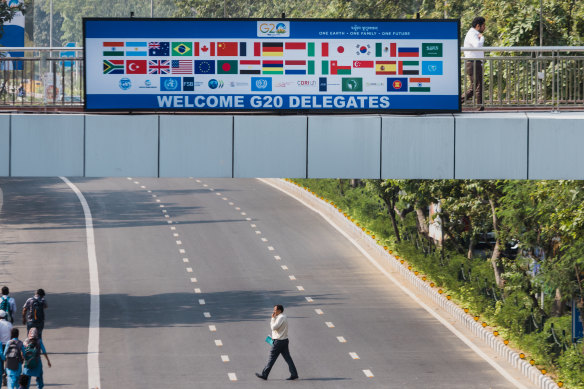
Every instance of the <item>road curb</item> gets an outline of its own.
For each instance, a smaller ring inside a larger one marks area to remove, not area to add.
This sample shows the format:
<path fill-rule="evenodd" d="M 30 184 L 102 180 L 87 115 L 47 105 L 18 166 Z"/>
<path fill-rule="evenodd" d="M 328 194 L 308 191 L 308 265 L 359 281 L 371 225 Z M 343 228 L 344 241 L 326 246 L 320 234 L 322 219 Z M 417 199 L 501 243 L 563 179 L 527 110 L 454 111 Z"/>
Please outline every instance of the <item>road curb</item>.
<path fill-rule="evenodd" d="M 409 284 L 448 312 L 475 335 L 482 340 L 533 383 L 542 389 L 559 389 L 558 385 L 550 378 L 546 376 L 538 369 L 525 360 L 521 358 L 519 354 L 506 345 L 498 338 L 484 328 L 460 307 L 439 293 L 427 283 L 423 281 L 392 255 L 352 222 L 345 217 L 337 208 L 297 185 L 281 179 L 260 179 L 263 181 L 279 188 L 293 197 L 300 199 L 309 204 L 330 218 L 361 245 L 374 252 L 380 257 L 385 258 L 394 270 L 398 271 Z"/>

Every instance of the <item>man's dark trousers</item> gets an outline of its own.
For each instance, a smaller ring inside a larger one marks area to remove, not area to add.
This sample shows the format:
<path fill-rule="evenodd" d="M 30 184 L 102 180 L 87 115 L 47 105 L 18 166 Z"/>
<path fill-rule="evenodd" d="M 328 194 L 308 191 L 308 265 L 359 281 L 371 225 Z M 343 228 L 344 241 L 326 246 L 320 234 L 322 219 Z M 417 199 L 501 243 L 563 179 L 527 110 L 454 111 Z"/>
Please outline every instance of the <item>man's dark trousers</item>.
<path fill-rule="evenodd" d="M 274 340 L 270 353 L 269 360 L 265 368 L 263 369 L 262 374 L 263 377 L 267 378 L 271 370 L 279 355 L 281 354 L 287 363 L 290 371 L 291 377 L 298 377 L 297 371 L 289 352 L 289 342 L 288 338 L 283 340 Z"/>
<path fill-rule="evenodd" d="M 466 61 L 465 66 L 465 72 L 469 77 L 471 81 L 470 88 L 466 92 L 463 97 L 463 101 L 471 98 L 474 93 L 476 100 L 476 104 L 482 105 L 483 101 L 482 97 L 483 93 L 482 86 L 483 88 L 483 66 L 482 61 L 478 60 L 473 61 Z"/>

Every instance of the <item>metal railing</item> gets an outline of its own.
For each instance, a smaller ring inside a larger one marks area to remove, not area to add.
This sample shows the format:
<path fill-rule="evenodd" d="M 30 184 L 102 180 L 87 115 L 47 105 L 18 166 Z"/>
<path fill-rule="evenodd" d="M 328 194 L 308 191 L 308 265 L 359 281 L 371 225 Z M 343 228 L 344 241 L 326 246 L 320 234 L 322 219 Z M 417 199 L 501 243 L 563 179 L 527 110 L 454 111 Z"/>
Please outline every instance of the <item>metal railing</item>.
<path fill-rule="evenodd" d="M 483 95 L 482 104 L 476 99 L 476 93 L 464 102 L 463 107 L 477 108 L 483 105 L 488 109 L 513 108 L 544 108 L 552 110 L 575 108 L 584 109 L 584 47 L 486 47 L 477 49 L 460 48 L 463 54 L 461 61 L 461 92 L 471 89 L 471 82 L 465 71 L 466 61 L 471 62 L 475 68 L 480 60 L 483 68 L 482 86 Z M 64 107 L 79 108 L 83 106 L 83 48 L 57 47 L 52 49 L 32 47 L 28 48 L 0 48 L 0 108 L 14 109 L 25 108 L 57 108 Z M 464 52 L 482 51 L 485 55 L 484 59 L 465 59 Z"/>

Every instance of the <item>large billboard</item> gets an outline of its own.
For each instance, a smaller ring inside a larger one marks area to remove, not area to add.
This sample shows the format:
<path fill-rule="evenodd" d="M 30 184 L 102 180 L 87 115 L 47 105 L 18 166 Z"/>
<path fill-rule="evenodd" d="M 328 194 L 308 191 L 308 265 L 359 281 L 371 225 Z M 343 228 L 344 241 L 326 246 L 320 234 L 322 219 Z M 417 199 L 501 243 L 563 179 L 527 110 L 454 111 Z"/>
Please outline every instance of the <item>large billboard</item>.
<path fill-rule="evenodd" d="M 460 110 L 459 20 L 350 20 L 284 19 L 278 20 L 234 19 L 103 19 L 84 19 L 86 109 L 91 110 L 303 111 L 368 112 L 456 112 Z"/>

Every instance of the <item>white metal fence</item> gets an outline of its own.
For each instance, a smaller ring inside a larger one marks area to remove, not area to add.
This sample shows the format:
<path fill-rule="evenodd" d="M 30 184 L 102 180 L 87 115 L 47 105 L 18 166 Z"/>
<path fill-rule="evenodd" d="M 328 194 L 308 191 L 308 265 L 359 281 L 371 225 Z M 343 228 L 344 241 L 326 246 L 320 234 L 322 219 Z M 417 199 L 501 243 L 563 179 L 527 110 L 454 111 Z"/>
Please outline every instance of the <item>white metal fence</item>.
<path fill-rule="evenodd" d="M 552 110 L 575 108 L 584 108 L 584 47 L 486 47 L 478 49 L 461 49 L 463 57 L 461 61 L 461 93 L 471 88 L 471 81 L 465 73 L 466 62 L 470 61 L 475 68 L 479 60 L 483 67 L 482 88 L 483 94 L 482 103 L 476 99 L 476 93 L 463 103 L 463 107 L 475 108 L 483 105 L 487 108 L 548 108 Z M 59 47 L 52 48 L 0 48 L 0 108 L 55 108 L 64 107 L 79 108 L 83 106 L 83 48 Z M 485 59 L 465 59 L 464 52 L 481 51 L 485 53 Z"/>

